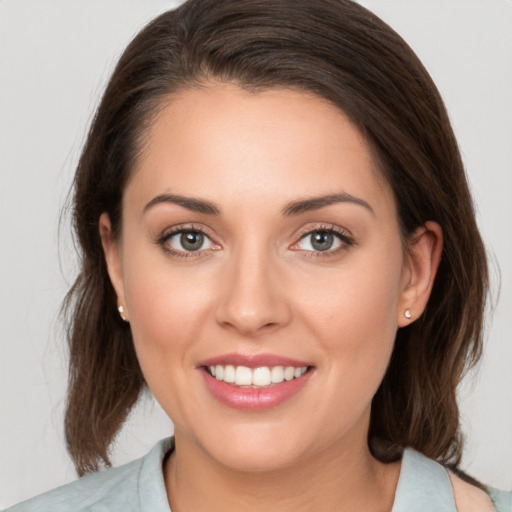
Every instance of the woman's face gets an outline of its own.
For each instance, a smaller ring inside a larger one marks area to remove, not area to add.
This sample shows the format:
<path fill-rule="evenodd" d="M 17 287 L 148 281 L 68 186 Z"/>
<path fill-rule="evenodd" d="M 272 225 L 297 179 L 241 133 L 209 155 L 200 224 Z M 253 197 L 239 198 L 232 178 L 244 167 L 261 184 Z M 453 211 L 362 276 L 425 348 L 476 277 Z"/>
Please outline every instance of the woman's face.
<path fill-rule="evenodd" d="M 132 330 L 137 354 L 149 388 L 174 423 L 176 437 L 188 440 L 213 459 L 229 467 L 256 471 L 284 467 L 325 451 L 360 449 L 366 446 L 371 401 L 385 373 L 398 327 L 405 324 L 404 310 L 410 306 L 413 271 L 408 251 L 403 250 L 392 192 L 380 174 L 360 133 L 342 112 L 314 95 L 277 89 L 251 94 L 232 85 L 211 84 L 207 87 L 185 91 L 172 98 L 151 125 L 146 147 L 124 192 L 122 234 L 118 242 L 111 242 L 106 214 L 100 222 L 110 275 Z"/>

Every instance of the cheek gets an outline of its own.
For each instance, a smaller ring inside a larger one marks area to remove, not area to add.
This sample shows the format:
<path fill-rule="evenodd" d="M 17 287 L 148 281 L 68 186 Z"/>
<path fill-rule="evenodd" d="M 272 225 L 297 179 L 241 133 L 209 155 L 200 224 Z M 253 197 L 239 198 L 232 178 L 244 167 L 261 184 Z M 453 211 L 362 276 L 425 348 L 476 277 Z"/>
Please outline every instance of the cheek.
<path fill-rule="evenodd" d="M 125 295 L 136 352 L 147 383 L 157 398 L 162 390 L 181 385 L 184 370 L 194 366 L 193 353 L 190 349 L 201 336 L 200 332 L 203 328 L 210 298 L 207 292 L 210 286 L 206 276 L 200 270 L 191 272 L 170 264 L 166 256 L 153 247 L 140 248 L 135 244 L 130 244 L 130 238 L 126 235 L 124 243 L 126 256 L 123 260 Z"/>
<path fill-rule="evenodd" d="M 143 344 L 145 349 L 151 348 L 163 352 L 174 350 L 194 339 L 195 333 L 200 330 L 209 299 L 204 286 L 199 286 L 198 279 L 187 279 L 187 273 L 165 271 L 160 273 L 154 266 L 150 272 L 130 272 L 130 277 L 126 285 L 126 298 L 130 313 L 130 320 L 135 340 L 138 345 Z"/>
<path fill-rule="evenodd" d="M 310 309 L 315 317 L 322 319 L 321 323 L 327 328 L 337 325 L 341 335 L 347 329 L 355 329 L 354 335 L 357 339 L 357 332 L 372 331 L 377 332 L 382 331 L 384 337 L 396 329 L 396 314 L 400 296 L 401 282 L 401 260 L 391 262 L 386 258 L 361 258 L 356 264 L 343 266 L 337 271 L 325 276 L 325 279 L 319 280 L 310 295 L 312 299 Z"/>
<path fill-rule="evenodd" d="M 373 395 L 385 373 L 394 344 L 397 328 L 397 311 L 400 295 L 402 276 L 402 254 L 399 248 L 392 248 L 369 252 L 344 266 L 341 266 L 336 276 L 327 276 L 321 286 L 315 287 L 307 316 L 309 328 L 315 332 L 317 340 L 321 340 L 322 346 L 327 362 L 336 378 L 347 380 L 350 379 L 355 389 L 360 389 Z"/>
<path fill-rule="evenodd" d="M 130 321 L 137 357 L 149 389 L 176 426 L 185 425 L 195 417 L 193 404 L 198 402 L 201 397 L 195 397 L 196 389 L 189 386 L 190 376 L 197 360 L 197 340 L 204 338 L 204 329 L 209 298 L 204 287 L 198 288 L 198 281 L 188 279 L 180 272 L 159 271 L 156 266 L 149 267 L 151 271 L 143 272 L 139 270 L 142 265 L 138 266 L 126 274 L 130 276 L 126 283 L 126 297 L 130 313 Z"/>

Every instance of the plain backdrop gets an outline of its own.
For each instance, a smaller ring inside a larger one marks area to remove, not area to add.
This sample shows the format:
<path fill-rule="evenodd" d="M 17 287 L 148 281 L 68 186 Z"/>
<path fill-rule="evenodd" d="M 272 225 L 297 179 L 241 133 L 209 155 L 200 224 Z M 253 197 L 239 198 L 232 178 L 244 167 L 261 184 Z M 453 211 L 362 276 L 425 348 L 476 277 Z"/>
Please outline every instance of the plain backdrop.
<path fill-rule="evenodd" d="M 168 0 L 114 0 L 85 2 L 78 0 L 0 0 L 0 457 L 0 508 L 74 479 L 75 475 L 64 448 L 62 421 L 66 379 L 66 350 L 57 310 L 74 273 L 76 262 L 65 212 L 59 232 L 59 220 L 89 121 L 117 57 L 136 31 L 152 17 L 178 3 Z M 512 1 L 506 0 L 360 0 L 395 28 L 417 52 L 437 83 L 446 102 L 463 153 L 478 212 L 478 219 L 491 256 L 496 298 L 499 272 L 501 276 L 501 290 L 492 321 L 488 326 L 485 358 L 478 373 L 467 378 L 460 392 L 464 430 L 467 441 L 463 467 L 482 481 L 503 488 L 512 489 L 512 236 Z M 172 423 L 150 398 L 136 408 L 114 447 L 113 462 L 119 464 L 144 454 L 158 439 L 172 433 Z"/>

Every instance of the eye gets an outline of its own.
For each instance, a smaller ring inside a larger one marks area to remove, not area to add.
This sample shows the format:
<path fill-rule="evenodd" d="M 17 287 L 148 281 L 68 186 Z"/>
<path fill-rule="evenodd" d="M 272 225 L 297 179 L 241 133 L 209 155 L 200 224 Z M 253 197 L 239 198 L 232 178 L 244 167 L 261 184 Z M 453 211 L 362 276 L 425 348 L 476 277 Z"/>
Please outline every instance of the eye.
<path fill-rule="evenodd" d="M 167 250 L 173 253 L 189 253 L 218 248 L 206 234 L 198 230 L 190 229 L 180 229 L 164 236 L 160 242 L 164 247 Z"/>
<path fill-rule="evenodd" d="M 352 245 L 352 241 L 350 237 L 331 228 L 329 229 L 320 229 L 312 230 L 304 234 L 297 243 L 293 245 L 292 249 L 297 250 L 317 252 L 336 252 L 337 249 L 343 248 Z"/>

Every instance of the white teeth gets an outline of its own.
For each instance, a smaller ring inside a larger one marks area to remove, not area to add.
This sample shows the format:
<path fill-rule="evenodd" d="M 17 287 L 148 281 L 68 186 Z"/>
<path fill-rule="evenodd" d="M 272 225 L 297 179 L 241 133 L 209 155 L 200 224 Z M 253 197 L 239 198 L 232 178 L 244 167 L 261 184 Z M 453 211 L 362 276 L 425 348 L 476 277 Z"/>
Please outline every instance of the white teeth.
<path fill-rule="evenodd" d="M 235 370 L 234 366 L 230 365 L 227 365 L 224 370 L 224 376 L 223 380 L 228 383 L 232 383 L 235 382 Z"/>
<path fill-rule="evenodd" d="M 271 370 L 267 367 L 261 367 L 253 370 L 252 380 L 252 384 L 258 386 L 269 386 L 271 383 Z"/>
<path fill-rule="evenodd" d="M 271 382 L 274 383 L 279 383 L 283 382 L 284 378 L 284 367 L 282 366 L 277 366 L 272 368 L 271 373 Z"/>
<path fill-rule="evenodd" d="M 236 369 L 235 374 L 235 384 L 239 386 L 246 385 L 251 385 L 252 383 L 252 372 L 250 368 L 242 366 L 238 366 Z"/>
<path fill-rule="evenodd" d="M 278 384 L 284 381 L 289 381 L 300 377 L 306 373 L 308 367 L 294 367 L 290 366 L 286 367 L 281 366 L 269 367 L 264 366 L 252 369 L 248 367 L 242 366 L 235 367 L 232 365 L 216 365 L 209 367 L 210 372 L 215 379 L 241 386 L 267 387 L 273 384 Z"/>
<path fill-rule="evenodd" d="M 286 367 L 286 368 L 284 371 L 284 376 L 285 380 L 289 381 L 293 379 L 294 378 L 295 368 L 293 367 Z"/>

